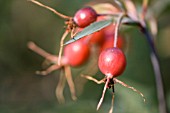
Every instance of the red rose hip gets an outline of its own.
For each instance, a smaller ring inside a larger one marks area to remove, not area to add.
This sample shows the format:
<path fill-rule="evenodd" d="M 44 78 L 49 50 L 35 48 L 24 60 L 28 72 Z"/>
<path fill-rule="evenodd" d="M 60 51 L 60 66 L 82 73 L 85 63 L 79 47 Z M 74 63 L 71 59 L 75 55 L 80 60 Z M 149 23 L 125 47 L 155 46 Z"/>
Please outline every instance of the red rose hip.
<path fill-rule="evenodd" d="M 77 26 L 83 28 L 89 25 L 95 21 L 96 21 L 97 17 L 98 16 L 96 12 L 93 8 L 89 7 L 84 7 L 86 8 L 83 8 L 77 11 L 75 15 L 74 16 L 73 20 L 76 24 Z"/>
<path fill-rule="evenodd" d="M 80 39 L 80 40 L 74 42 L 68 45 L 64 48 L 64 56 L 67 61 L 66 62 L 71 66 L 78 66 L 82 64 L 88 59 L 90 52 L 90 50 L 88 44 L 84 42 L 84 41 Z"/>
<path fill-rule="evenodd" d="M 126 66 L 126 58 L 123 52 L 118 48 L 112 47 L 114 48 L 110 48 L 106 49 L 100 53 L 98 64 L 99 68 L 103 74 L 107 75 L 105 76 L 110 76 L 111 78 L 119 76 L 124 70 Z"/>

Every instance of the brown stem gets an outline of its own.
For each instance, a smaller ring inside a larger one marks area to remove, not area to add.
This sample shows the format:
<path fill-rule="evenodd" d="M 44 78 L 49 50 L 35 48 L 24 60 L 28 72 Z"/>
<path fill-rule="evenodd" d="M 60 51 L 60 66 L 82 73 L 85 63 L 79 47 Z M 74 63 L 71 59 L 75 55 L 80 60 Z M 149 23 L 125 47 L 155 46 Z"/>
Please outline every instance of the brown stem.
<path fill-rule="evenodd" d="M 120 13 L 108 14 L 110 13 L 106 14 L 108 13 L 100 13 L 102 14 L 97 14 L 97 16 L 111 16 L 115 17 L 116 15 L 116 17 L 120 15 Z"/>
<path fill-rule="evenodd" d="M 65 86 L 66 79 L 63 73 L 64 73 L 63 70 L 61 70 L 60 75 L 59 81 L 57 86 L 56 89 L 55 94 L 56 92 L 56 96 L 60 104 L 61 102 L 61 104 L 64 103 L 65 103 L 65 99 L 63 95 L 63 91 Z"/>
<path fill-rule="evenodd" d="M 58 58 L 57 56 L 50 54 L 39 47 L 33 42 L 31 41 L 27 43 L 29 44 L 27 45 L 29 49 L 33 51 L 43 57 L 52 62 L 56 62 Z"/>
<path fill-rule="evenodd" d="M 46 75 L 62 67 L 56 64 L 55 64 L 51 66 L 50 67 L 43 71 L 36 71 L 36 74 L 45 75 Z"/>
<path fill-rule="evenodd" d="M 112 97 L 111 108 L 110 107 L 109 113 L 113 113 L 114 103 L 114 94 L 113 92 Z M 114 86 L 113 85 L 113 87 L 114 87 Z"/>
<path fill-rule="evenodd" d="M 124 14 L 122 13 L 119 17 L 116 24 L 115 28 L 114 39 L 114 47 L 118 47 L 117 46 L 118 37 L 119 27 L 121 23 L 122 17 L 123 19 Z"/>
<path fill-rule="evenodd" d="M 105 78 L 101 80 L 100 81 L 90 76 L 85 75 L 81 74 L 81 77 L 83 77 L 94 82 L 98 84 L 104 83 L 105 79 Z"/>
<path fill-rule="evenodd" d="M 128 88 L 141 95 L 143 99 L 144 103 L 146 100 L 144 96 L 143 93 L 142 93 L 133 87 L 130 86 L 119 80 L 115 78 L 113 78 L 114 82 L 117 83 L 121 84 L 123 86 Z"/>
<path fill-rule="evenodd" d="M 131 19 L 135 21 L 139 21 L 138 15 L 135 5 L 132 0 L 123 0 L 125 6 L 127 10 L 127 14 Z"/>
<path fill-rule="evenodd" d="M 45 8 L 51 11 L 62 18 L 67 19 L 73 18 L 72 17 L 67 16 L 60 13 L 52 8 L 41 3 L 35 0 L 27 0 L 29 1 L 40 6 Z"/>
<path fill-rule="evenodd" d="M 144 20 L 148 7 L 148 0 L 143 0 L 142 9 L 141 18 Z"/>
<path fill-rule="evenodd" d="M 70 66 L 64 66 L 65 71 L 65 75 L 69 86 L 70 88 L 71 95 L 73 100 L 77 100 L 76 94 L 75 91 L 75 86 L 72 78 Z"/>
<path fill-rule="evenodd" d="M 63 46 L 64 40 L 68 34 L 69 32 L 70 31 L 66 30 L 63 35 L 60 42 L 60 48 L 58 58 L 58 65 L 61 65 L 61 58 L 63 50 Z"/>

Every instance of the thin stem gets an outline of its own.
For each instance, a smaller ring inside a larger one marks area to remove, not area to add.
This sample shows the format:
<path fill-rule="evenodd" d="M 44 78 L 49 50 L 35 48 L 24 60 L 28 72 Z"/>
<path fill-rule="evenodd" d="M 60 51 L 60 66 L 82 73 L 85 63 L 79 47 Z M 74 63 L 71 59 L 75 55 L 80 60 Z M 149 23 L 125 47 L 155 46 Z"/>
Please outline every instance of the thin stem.
<path fill-rule="evenodd" d="M 66 79 L 64 75 L 63 68 L 60 73 L 60 76 L 58 84 L 56 88 L 56 91 L 55 91 L 57 99 L 58 99 L 58 102 L 62 104 L 63 103 L 65 103 L 65 99 L 63 93 L 65 85 Z"/>
<path fill-rule="evenodd" d="M 75 91 L 75 86 L 72 78 L 70 66 L 64 66 L 65 71 L 65 75 L 69 86 L 70 88 L 71 95 L 73 100 L 77 100 L 76 94 Z"/>
<path fill-rule="evenodd" d="M 114 93 L 112 93 L 112 98 L 111 107 L 109 111 L 109 113 L 113 113 L 114 103 Z M 113 87 L 114 87 L 114 86 L 113 85 Z"/>
<path fill-rule="evenodd" d="M 124 13 L 122 13 L 118 18 L 115 28 L 114 39 L 114 45 L 112 46 L 117 47 L 118 35 L 119 29 L 121 22 L 122 19 L 124 15 Z"/>
<path fill-rule="evenodd" d="M 60 47 L 58 59 L 58 65 L 61 65 L 61 58 L 63 50 L 63 46 L 64 40 L 68 34 L 69 32 L 70 31 L 66 30 L 63 35 L 60 42 Z"/>
<path fill-rule="evenodd" d="M 62 67 L 56 64 L 55 64 L 51 66 L 50 67 L 43 71 L 36 71 L 36 74 L 42 75 L 46 75 Z"/>
<path fill-rule="evenodd" d="M 144 20 L 148 7 L 148 0 L 143 0 L 142 9 L 141 18 Z"/>
<path fill-rule="evenodd" d="M 29 49 L 33 51 L 43 57 L 52 62 L 56 62 L 58 58 L 57 56 L 50 54 L 39 47 L 33 42 L 31 41 L 27 43 L 29 44 L 27 45 Z"/>
<path fill-rule="evenodd" d="M 159 109 L 160 113 L 167 113 L 167 107 L 165 99 L 164 88 L 163 84 L 162 77 L 159 65 L 159 61 L 157 53 L 155 49 L 155 48 L 152 35 L 150 33 L 147 28 L 144 18 L 141 18 L 139 21 L 140 21 L 139 24 L 137 24 L 140 28 L 142 32 L 145 36 L 150 47 L 150 55 L 152 64 L 154 71 L 155 78 L 157 90 L 157 93 L 159 105 Z M 131 17 L 131 15 L 129 15 L 131 19 L 137 22 L 138 22 L 138 19 L 139 18 L 133 18 L 137 15 L 134 13 L 133 12 Z M 128 10 L 128 12 L 131 12 L 130 9 L 131 8 L 130 5 L 127 5 L 129 4 L 125 2 L 127 2 L 130 0 L 124 0 L 125 4 Z M 146 7 L 148 3 L 147 2 L 149 1 L 145 0 L 144 2 L 145 7 Z M 160 14 L 159 9 L 156 13 Z M 161 1 L 161 3 L 165 3 L 163 2 Z M 154 9 L 158 9 L 157 7 Z M 148 8 L 144 9 L 145 10 Z M 134 12 L 136 12 L 135 10 Z M 159 5 L 160 7 L 160 4 Z M 162 7 L 161 8 L 162 10 Z"/>
<path fill-rule="evenodd" d="M 153 66 L 156 78 L 157 93 L 158 95 L 157 94 L 158 98 L 159 106 L 160 113 L 167 113 L 166 109 L 167 111 L 166 104 L 164 94 L 164 92 L 162 80 L 161 73 L 160 74 L 161 71 L 160 70 L 159 63 L 156 57 L 152 52 L 150 57 L 151 57 L 152 64 L 155 64 Z"/>
<path fill-rule="evenodd" d="M 102 95 L 102 97 L 101 97 L 99 102 L 97 106 L 97 111 L 99 109 L 103 101 L 104 97 L 108 84 L 110 80 L 110 78 L 107 78 L 107 80 L 104 87 Z"/>
<path fill-rule="evenodd" d="M 103 13 L 101 14 L 96 14 L 99 16 L 114 16 L 112 17 L 119 16 L 121 14 L 119 13 L 110 14 L 108 13 L 109 14 L 105 13 L 107 14 Z"/>
<path fill-rule="evenodd" d="M 81 74 L 81 77 L 83 77 L 94 82 L 98 84 L 100 84 L 104 83 L 105 79 L 104 81 L 105 78 L 101 80 L 98 80 L 90 76 L 85 75 Z"/>
<path fill-rule="evenodd" d="M 74 31 L 76 31 L 76 27 L 73 27 L 71 31 L 71 38 L 72 38 L 78 33 Z"/>
<path fill-rule="evenodd" d="M 119 80 L 115 78 L 113 78 L 114 82 L 117 83 L 121 84 L 123 86 L 128 88 L 141 95 L 143 99 L 144 103 L 146 100 L 144 96 L 143 93 L 142 93 L 133 87 L 130 86 Z"/>
<path fill-rule="evenodd" d="M 152 35 L 150 33 L 147 28 L 143 27 L 141 31 L 142 31 L 144 35 L 145 35 L 150 47 L 150 51 L 151 49 L 150 54 L 151 60 L 154 71 L 155 78 L 157 90 L 157 92 L 159 108 L 160 113 L 167 113 L 167 107 L 165 99 L 164 88 L 162 79 L 162 75 L 160 69 L 159 63 L 159 59 L 156 51 L 155 48 L 153 41 Z"/>
<path fill-rule="evenodd" d="M 136 21 L 140 20 L 138 18 L 138 14 L 136 8 L 136 7 L 132 0 L 123 0 L 123 2 L 127 11 L 127 15 L 133 20 Z"/>
<path fill-rule="evenodd" d="M 125 12 L 123 6 L 122 2 L 119 1 L 121 0 L 114 0 L 114 1 L 118 7 L 119 7 L 122 12 Z"/>
<path fill-rule="evenodd" d="M 62 18 L 67 19 L 73 18 L 72 17 L 67 16 L 60 13 L 52 8 L 41 3 L 35 0 L 27 0 L 29 1 L 40 6 L 45 8 L 51 11 Z"/>
<path fill-rule="evenodd" d="M 51 55 L 36 45 L 34 42 L 30 41 L 31 42 L 27 42 L 29 43 L 27 44 L 29 49 L 40 55 L 45 58 L 46 58 Z"/>
<path fill-rule="evenodd" d="M 152 51 L 154 55 L 155 55 L 158 61 L 158 57 L 155 47 L 152 35 L 150 33 L 146 27 L 141 26 L 141 31 L 145 36 L 147 40 L 147 43 L 148 41 L 150 48 L 152 54 Z"/>

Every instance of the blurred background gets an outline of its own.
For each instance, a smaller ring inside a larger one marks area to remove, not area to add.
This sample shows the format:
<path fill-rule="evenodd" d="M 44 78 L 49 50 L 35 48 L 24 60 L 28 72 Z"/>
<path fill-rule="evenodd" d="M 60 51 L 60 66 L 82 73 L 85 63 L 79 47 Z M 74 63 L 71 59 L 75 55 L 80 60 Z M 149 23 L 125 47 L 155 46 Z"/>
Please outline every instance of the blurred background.
<path fill-rule="evenodd" d="M 70 112 L 77 113 L 107 113 L 111 104 L 111 91 L 106 91 L 105 99 L 100 110 L 96 112 L 96 107 L 101 95 L 104 84 L 98 86 L 96 83 L 89 81 L 85 84 L 82 92 L 77 88 L 82 82 L 75 82 L 78 94 L 78 101 L 71 101 L 69 89 L 67 84 L 64 93 L 66 100 L 66 104 L 59 104 L 55 96 L 55 89 L 59 79 L 59 74 L 61 70 L 58 70 L 46 76 L 36 75 L 34 71 L 42 69 L 41 65 L 44 59 L 40 56 L 28 49 L 27 46 L 28 41 L 33 41 L 46 51 L 54 54 L 58 53 L 59 43 L 61 37 L 64 31 L 64 20 L 47 10 L 43 8 L 31 3 L 26 0 L 1 0 L 0 3 L 0 113 L 66 113 Z M 127 36 L 126 37 L 129 43 L 127 55 L 127 67 L 122 76 L 118 78 L 122 81 L 134 87 L 142 92 L 146 98 L 146 103 L 144 103 L 141 97 L 136 93 L 118 84 L 115 85 L 115 98 L 114 113 L 158 113 L 158 107 L 157 94 L 155 80 L 151 62 L 150 60 L 149 47 L 144 37 L 138 29 L 133 27 L 126 31 Z M 169 21 L 170 17 L 170 5 L 166 3 L 160 12 L 159 16 L 157 15 L 158 28 L 159 30 L 156 39 L 156 47 L 158 51 L 160 60 L 160 65 L 164 81 L 166 101 L 170 112 L 170 43 L 169 35 L 170 31 L 170 25 Z M 72 1 L 68 0 L 41 0 L 41 2 L 49 6 L 66 15 L 73 16 L 75 12 L 85 4 L 91 0 L 76 0 Z M 72 68 L 73 79 L 74 78 L 78 77 L 82 71 L 86 69 L 88 65 L 78 68 Z M 100 72 L 97 72 L 94 77 L 100 79 L 104 77 Z M 152 5 L 160 0 L 152 0 L 149 5 Z M 157 4 L 158 12 L 162 5 Z M 136 2 L 137 4 L 141 4 L 141 0 Z"/>

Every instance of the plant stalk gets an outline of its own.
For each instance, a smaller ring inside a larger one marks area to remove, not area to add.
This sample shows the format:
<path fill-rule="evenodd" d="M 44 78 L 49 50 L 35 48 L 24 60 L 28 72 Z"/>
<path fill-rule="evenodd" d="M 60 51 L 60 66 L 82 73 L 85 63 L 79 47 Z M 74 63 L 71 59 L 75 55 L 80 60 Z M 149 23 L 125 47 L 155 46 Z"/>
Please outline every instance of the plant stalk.
<path fill-rule="evenodd" d="M 160 70 L 159 60 L 158 55 L 155 48 L 152 35 L 150 33 L 146 27 L 141 27 L 141 30 L 143 34 L 144 34 L 146 38 L 148 43 L 149 43 L 150 48 L 151 52 L 150 50 L 150 56 L 154 72 L 156 85 L 157 91 L 158 105 L 159 109 L 159 113 L 167 113 L 167 105 L 165 100 L 166 100 L 165 98 L 164 89 L 162 77 L 162 74 Z"/>

